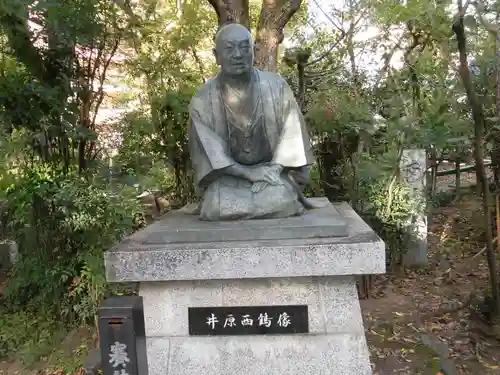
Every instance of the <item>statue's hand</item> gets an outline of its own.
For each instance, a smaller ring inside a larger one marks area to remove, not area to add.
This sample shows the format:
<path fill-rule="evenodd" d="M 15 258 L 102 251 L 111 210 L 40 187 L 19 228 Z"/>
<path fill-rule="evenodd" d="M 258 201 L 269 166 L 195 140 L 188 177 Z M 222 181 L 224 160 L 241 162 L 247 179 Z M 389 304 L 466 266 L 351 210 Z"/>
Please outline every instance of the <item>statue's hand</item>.
<path fill-rule="evenodd" d="M 260 182 L 264 182 L 271 185 L 282 185 L 283 183 L 282 179 L 281 179 L 280 175 L 282 168 L 281 166 L 259 166 L 251 169 L 248 175 L 250 181 L 255 182 L 253 183 Z"/>
<path fill-rule="evenodd" d="M 269 185 L 267 182 L 259 181 L 252 184 L 251 192 L 255 194 L 260 192 L 264 190 Z"/>

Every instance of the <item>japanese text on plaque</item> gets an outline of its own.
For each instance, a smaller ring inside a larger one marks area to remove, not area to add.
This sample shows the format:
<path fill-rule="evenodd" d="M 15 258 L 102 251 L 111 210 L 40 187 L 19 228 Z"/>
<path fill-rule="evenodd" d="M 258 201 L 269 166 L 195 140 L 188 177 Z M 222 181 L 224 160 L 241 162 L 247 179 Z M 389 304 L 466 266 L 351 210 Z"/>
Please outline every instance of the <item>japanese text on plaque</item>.
<path fill-rule="evenodd" d="M 257 319 L 253 319 L 251 315 L 247 314 L 236 317 L 232 314 L 228 314 L 220 319 L 218 316 L 213 313 L 206 318 L 206 324 L 210 326 L 212 330 L 216 328 L 217 325 L 222 325 L 223 328 L 230 328 L 238 326 L 247 327 L 257 326 L 261 327 L 263 326 L 268 328 L 275 324 L 280 327 L 285 328 L 292 324 L 290 316 L 286 312 L 282 312 L 276 317 L 272 317 L 265 313 L 260 313 Z"/>

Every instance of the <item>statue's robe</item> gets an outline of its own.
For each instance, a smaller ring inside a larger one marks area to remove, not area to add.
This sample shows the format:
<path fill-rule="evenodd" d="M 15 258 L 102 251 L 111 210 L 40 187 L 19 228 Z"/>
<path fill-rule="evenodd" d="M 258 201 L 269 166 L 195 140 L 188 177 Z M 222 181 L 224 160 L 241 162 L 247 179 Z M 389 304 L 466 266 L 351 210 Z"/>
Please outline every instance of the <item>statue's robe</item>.
<path fill-rule="evenodd" d="M 253 97 L 255 109 L 246 127 L 237 123 L 238 115 L 231 115 L 222 92 L 222 84 L 217 76 L 199 89 L 190 104 L 189 146 L 194 172 L 194 180 L 197 191 L 202 200 L 198 210 L 201 219 L 210 221 L 243 219 L 288 217 L 300 214 L 304 211 L 304 201 L 298 182 L 290 174 L 308 176 L 308 166 L 313 163 L 310 141 L 301 112 L 290 88 L 283 78 L 273 73 L 254 70 Z M 223 171 L 236 163 L 248 166 L 269 165 L 278 164 L 284 167 L 281 176 L 283 185 L 268 185 L 256 194 L 251 191 L 253 183 L 245 179 L 227 175 Z"/>

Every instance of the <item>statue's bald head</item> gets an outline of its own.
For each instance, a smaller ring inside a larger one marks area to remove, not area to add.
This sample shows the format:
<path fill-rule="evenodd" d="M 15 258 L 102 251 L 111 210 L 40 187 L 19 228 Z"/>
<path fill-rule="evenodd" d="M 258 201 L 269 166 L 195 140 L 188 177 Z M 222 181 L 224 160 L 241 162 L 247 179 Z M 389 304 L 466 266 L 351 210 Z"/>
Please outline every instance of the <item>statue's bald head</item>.
<path fill-rule="evenodd" d="M 253 48 L 253 41 L 251 33 L 244 25 L 234 23 L 224 25 L 220 28 L 215 37 L 215 54 L 217 62 L 220 66 L 223 74 L 237 76 L 248 72 L 252 69 L 254 53 Z"/>
<path fill-rule="evenodd" d="M 215 43 L 216 47 L 222 41 L 229 39 L 235 39 L 233 38 L 243 39 L 243 38 L 253 42 L 251 32 L 244 26 L 240 24 L 236 23 L 229 23 L 220 27 L 215 36 Z"/>

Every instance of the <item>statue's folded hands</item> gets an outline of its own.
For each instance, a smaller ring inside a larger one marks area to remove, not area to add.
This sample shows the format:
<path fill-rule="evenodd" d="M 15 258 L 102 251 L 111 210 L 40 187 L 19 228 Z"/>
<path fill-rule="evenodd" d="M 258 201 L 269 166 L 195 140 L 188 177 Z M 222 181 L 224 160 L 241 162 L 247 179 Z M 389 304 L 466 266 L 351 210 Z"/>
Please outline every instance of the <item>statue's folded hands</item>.
<path fill-rule="evenodd" d="M 280 177 L 281 172 L 283 168 L 277 165 L 269 166 L 266 165 L 250 168 L 249 175 L 249 181 L 256 183 L 264 183 L 272 185 L 283 185 L 283 182 Z"/>

